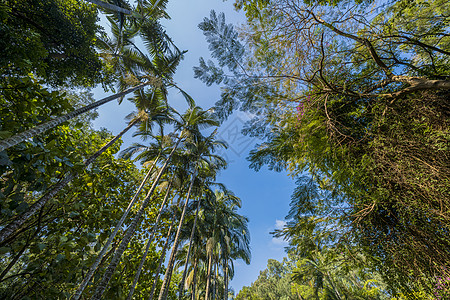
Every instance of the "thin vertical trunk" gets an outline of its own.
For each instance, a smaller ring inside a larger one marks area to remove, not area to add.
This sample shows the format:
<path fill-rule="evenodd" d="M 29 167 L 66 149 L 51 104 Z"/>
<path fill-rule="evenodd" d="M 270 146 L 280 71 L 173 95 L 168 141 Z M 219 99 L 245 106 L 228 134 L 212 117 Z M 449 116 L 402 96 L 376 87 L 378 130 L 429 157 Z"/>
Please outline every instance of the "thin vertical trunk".
<path fill-rule="evenodd" d="M 0 275 L 0 283 L 4 277 L 10 270 L 15 264 L 19 259 L 23 253 L 28 247 L 30 243 L 30 241 L 27 241 L 27 242 L 20 250 L 12 260 L 2 272 Z"/>
<path fill-rule="evenodd" d="M 55 127 L 60 124 L 98 107 L 113 100 L 124 96 L 130 93 L 142 88 L 149 83 L 142 83 L 134 87 L 128 89 L 124 91 L 104 98 L 93 103 L 75 110 L 65 115 L 56 118 L 52 120 L 36 126 L 30 129 L 18 134 L 0 141 L 0 152 L 18 144 L 25 141 L 50 129 Z"/>
<path fill-rule="evenodd" d="M 218 286 L 217 288 L 218 272 L 218 263 L 217 261 L 214 265 L 214 273 L 213 271 L 214 277 L 213 294 L 213 295 L 212 299 L 215 300 L 217 294 L 217 290 Z"/>
<path fill-rule="evenodd" d="M 212 262 L 212 253 L 209 254 L 208 262 L 207 279 L 206 289 L 205 294 L 205 300 L 208 300 L 209 298 L 210 289 L 211 281 Z"/>
<path fill-rule="evenodd" d="M 117 234 L 121 228 L 126 218 L 137 200 L 139 195 L 145 184 L 150 177 L 159 157 L 159 155 L 152 165 L 150 169 L 142 181 L 139 187 L 121 218 L 116 225 L 114 230 L 108 238 L 106 243 L 98 255 L 95 261 L 91 266 L 88 272 L 84 278 L 82 282 L 75 293 L 71 298 L 71 300 L 78 300 L 81 296 L 84 290 L 90 281 L 95 272 L 97 268 L 100 264 L 105 254 L 108 250 Z"/>
<path fill-rule="evenodd" d="M 224 300 L 228 300 L 228 262 L 226 256 L 224 258 Z M 226 251 L 225 254 L 226 255 L 227 255 Z"/>
<path fill-rule="evenodd" d="M 193 265 L 194 270 L 192 286 L 192 300 L 195 300 L 196 288 L 196 280 L 197 270 L 198 262 L 198 258 L 196 258 L 194 262 L 194 267 Z"/>
<path fill-rule="evenodd" d="M 151 300 L 153 299 L 154 291 L 155 293 L 157 283 L 159 278 L 159 274 L 161 270 L 163 262 L 164 262 L 165 254 L 168 247 L 170 241 L 170 237 L 173 227 L 173 223 L 172 223 L 169 229 L 167 236 L 166 241 L 164 245 L 163 249 L 161 253 L 161 256 L 158 263 L 158 267 L 155 274 L 155 277 L 150 295 L 148 299 Z"/>
<path fill-rule="evenodd" d="M 192 189 L 196 176 L 196 174 L 194 174 L 191 181 L 188 191 L 180 220 L 171 254 L 166 271 L 162 287 L 159 296 L 159 300 L 165 299 L 166 290 L 168 290 L 168 287 L 170 283 L 172 273 L 175 260 L 175 255 L 177 251 L 178 245 L 180 241 L 180 237 L 181 229 L 184 219 L 187 208 L 187 206 L 190 196 Z"/>
<path fill-rule="evenodd" d="M 164 172 L 166 168 L 181 139 L 178 139 L 177 143 L 176 143 L 161 169 L 156 178 L 151 188 L 143 202 L 140 208 L 133 219 L 123 239 L 115 253 L 106 271 L 105 272 L 101 281 L 97 287 L 95 292 L 91 298 L 99 300 L 103 294 L 118 264 L 122 255 L 125 250 L 139 223 L 146 207 L 147 207 L 151 197 Z"/>
<path fill-rule="evenodd" d="M 185 266 L 184 270 L 180 284 L 179 289 L 179 300 L 181 300 L 183 289 L 184 291 L 184 286 L 187 270 L 187 268 L 191 252 L 196 226 L 197 219 L 198 217 L 201 200 L 201 197 L 197 205 L 196 213 L 193 226 L 191 231 L 190 240 L 189 246 L 185 262 Z"/>
<path fill-rule="evenodd" d="M 33 234 L 29 236 L 28 237 L 25 244 L 8 265 L 2 272 L 0 275 L 0 283 L 2 280 L 16 263 L 20 258 L 21 256 L 29 246 L 31 242 L 32 239 L 36 237 L 39 233 L 42 227 L 41 226 L 41 222 L 43 213 L 43 209 L 41 209 L 39 214 L 38 219 L 37 227 Z"/>
<path fill-rule="evenodd" d="M 152 230 L 151 234 L 147 242 L 146 249 L 142 257 L 134 279 L 128 295 L 127 300 L 131 300 L 138 281 L 144 265 L 149 249 L 154 237 L 159 222 L 164 208 L 165 207 L 171 191 L 172 183 L 174 176 L 174 174 L 167 188 L 166 194 L 162 203 L 153 227 Z"/>
<path fill-rule="evenodd" d="M 326 271 L 326 276 L 327 280 L 330 284 L 331 285 L 333 290 L 334 290 L 336 295 L 339 300 L 343 300 L 342 299 L 338 290 L 336 286 L 331 278 L 330 274 L 327 272 Z"/>
<path fill-rule="evenodd" d="M 9 237 L 32 216 L 35 214 L 51 199 L 72 180 L 77 177 L 78 173 L 75 171 L 71 171 L 59 182 L 49 191 L 45 194 L 29 208 L 26 212 L 21 215 L 16 217 L 13 221 L 0 231 L 0 245 Z M 97 158 L 112 145 L 135 124 L 139 120 L 137 119 L 132 122 L 121 132 L 99 150 L 90 157 L 84 162 L 85 167 L 89 166 L 93 161 Z"/>

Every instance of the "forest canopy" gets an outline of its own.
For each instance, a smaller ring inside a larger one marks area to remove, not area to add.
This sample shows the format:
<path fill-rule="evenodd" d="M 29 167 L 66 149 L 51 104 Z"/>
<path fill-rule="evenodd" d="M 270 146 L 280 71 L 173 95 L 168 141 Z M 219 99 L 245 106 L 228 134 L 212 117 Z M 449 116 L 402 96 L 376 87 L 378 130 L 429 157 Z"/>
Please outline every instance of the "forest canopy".
<path fill-rule="evenodd" d="M 238 292 L 235 299 L 448 299 L 450 295 L 450 7 L 445 0 L 317 0 L 235 0 L 235 8 L 245 13 L 246 23 L 237 28 L 226 22 L 225 14 L 212 11 L 198 26 L 208 42 L 212 60 L 201 58 L 192 75 L 207 85 L 219 85 L 222 95 L 211 109 L 202 109 L 174 78 L 187 50 L 179 48 L 162 24 L 170 21 L 166 0 L 0 0 L 0 270 L 0 299 L 227 299 L 233 294 L 229 283 L 235 274 L 235 260 L 251 263 L 249 219 L 238 212 L 243 201 L 217 178 L 228 162 L 218 153 L 228 145 L 219 138 L 218 126 L 239 109 L 251 116 L 242 133 L 260 140 L 249 156 L 250 167 L 258 171 L 265 166 L 274 171 L 287 171 L 296 181 L 285 226 L 272 234 L 287 241 L 287 257 L 280 262 L 271 259 L 254 283 Z M 92 124 L 97 115 L 97 108 L 112 102 L 133 104 L 122 129 L 116 136 L 106 129 L 95 129 Z M 185 110 L 176 110 L 172 104 L 172 94 L 181 94 Z M 107 95 L 96 100 L 90 89 L 101 86 Z M 132 133 L 135 143 L 122 146 L 122 136 Z"/>
<path fill-rule="evenodd" d="M 225 119 L 236 109 L 247 111 L 254 115 L 244 132 L 264 140 L 250 154 L 251 167 L 258 169 L 265 165 L 277 171 L 285 170 L 298 179 L 298 187 L 294 194 L 287 227 L 276 235 L 287 237 L 293 248 L 305 248 L 305 236 L 320 236 L 334 228 L 326 243 L 359 251 L 376 271 L 381 274 L 391 290 L 410 293 L 423 290 L 444 299 L 448 284 L 441 278 L 448 278 L 449 249 L 450 143 L 449 111 L 450 65 L 449 6 L 443 1 L 316 1 L 306 2 L 289 0 L 269 1 L 236 1 L 236 7 L 245 11 L 248 22 L 237 30 L 225 22 L 225 16 L 214 12 L 199 25 L 210 45 L 212 60 L 201 60 L 194 74 L 208 85 L 219 84 L 223 92 L 216 106 L 218 118 Z M 311 181 L 302 179 L 306 171 Z"/>
<path fill-rule="evenodd" d="M 32 0 L 1 0 L 0 5 L 0 73 L 0 299 L 159 299 L 225 297 L 230 289 L 229 282 L 234 276 L 234 261 L 240 259 L 248 264 L 250 259 L 248 219 L 240 214 L 241 199 L 216 178 L 219 171 L 226 168 L 228 162 L 216 152 L 228 145 L 217 137 L 218 121 L 211 111 L 198 107 L 191 96 L 174 82 L 173 78 L 185 52 L 179 49 L 165 31 L 160 20 L 169 19 L 166 9 L 167 1 L 139 1 L 130 4 L 126 1 Z M 136 110 L 129 112 L 123 129 L 115 136 L 106 129 L 95 129 L 92 122 L 98 115 L 96 108 L 115 100 L 132 102 Z M 181 94 L 186 102 L 184 111 L 177 111 L 171 105 L 171 89 Z M 90 89 L 101 85 L 109 96 L 96 100 Z M 122 146 L 122 136 L 131 132 L 138 142 Z M 102 13 L 104 18 L 105 29 L 98 24 Z"/>

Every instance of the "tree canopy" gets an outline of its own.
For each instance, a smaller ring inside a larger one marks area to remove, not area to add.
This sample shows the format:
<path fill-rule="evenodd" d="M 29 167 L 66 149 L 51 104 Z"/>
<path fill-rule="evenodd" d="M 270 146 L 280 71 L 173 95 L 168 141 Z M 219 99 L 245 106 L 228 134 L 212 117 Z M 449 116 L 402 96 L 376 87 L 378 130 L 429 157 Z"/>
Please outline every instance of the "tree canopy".
<path fill-rule="evenodd" d="M 245 10 L 248 22 L 237 31 L 225 21 L 224 15 L 213 12 L 198 26 L 203 30 L 211 49 L 211 55 L 215 62 L 201 59 L 194 75 L 208 85 L 219 84 L 222 89 L 221 99 L 215 104 L 218 117 L 224 119 L 236 109 L 249 111 L 253 116 L 244 132 L 264 140 L 250 154 L 251 167 L 258 169 L 265 165 L 274 170 L 287 170 L 295 177 L 301 177 L 306 170 L 318 186 L 328 193 L 319 197 L 305 198 L 296 206 L 297 214 L 304 217 L 295 221 L 299 230 L 324 214 L 333 214 L 340 229 L 337 238 L 340 242 L 358 246 L 393 289 L 409 291 L 422 288 L 431 294 L 440 283 L 440 278 L 446 277 L 450 250 L 447 236 L 450 175 L 449 170 L 449 65 L 448 6 L 442 1 L 400 1 L 383 3 L 342 1 L 303 2 L 302 1 L 236 1 L 237 7 Z M 299 189 L 308 189 L 314 187 L 300 180 Z M 314 195 L 314 190 L 305 192 Z"/>

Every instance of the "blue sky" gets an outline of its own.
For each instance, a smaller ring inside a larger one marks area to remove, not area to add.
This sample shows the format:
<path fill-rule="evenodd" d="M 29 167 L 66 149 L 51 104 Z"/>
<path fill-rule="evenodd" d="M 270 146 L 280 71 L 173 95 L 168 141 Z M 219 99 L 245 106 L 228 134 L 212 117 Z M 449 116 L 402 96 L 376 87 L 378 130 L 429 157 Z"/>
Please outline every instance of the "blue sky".
<path fill-rule="evenodd" d="M 230 148 L 221 153 L 228 160 L 229 166 L 218 176 L 217 181 L 222 182 L 240 198 L 243 204 L 240 213 L 250 219 L 249 226 L 251 237 L 252 260 L 250 265 L 246 265 L 241 261 L 235 261 L 235 276 L 230 284 L 237 293 L 245 285 L 250 285 L 258 276 L 260 271 L 264 269 L 269 258 L 280 259 L 285 256 L 284 249 L 286 243 L 273 237 L 268 233 L 277 227 L 281 228 L 289 208 L 290 196 L 294 188 L 294 181 L 284 173 L 276 173 L 263 168 L 259 173 L 249 169 L 246 158 L 257 140 L 241 135 L 240 130 L 247 117 L 244 112 L 234 113 L 219 129 L 219 137 L 229 143 Z M 175 79 L 176 83 L 193 97 L 197 104 L 205 109 L 211 107 L 219 98 L 220 91 L 218 86 L 208 87 L 193 77 L 193 66 L 197 65 L 199 57 L 209 58 L 209 53 L 204 36 L 197 26 L 205 17 L 209 16 L 211 9 L 221 12 L 225 12 L 227 23 L 241 24 L 245 21 L 242 12 L 238 13 L 233 9 L 233 1 L 209 0 L 169 1 L 168 12 L 172 19 L 163 23 L 169 35 L 180 49 L 188 51 L 178 69 Z M 116 135 L 125 125 L 124 117 L 133 110 L 133 105 L 125 101 L 120 105 L 111 102 L 98 110 L 99 116 L 94 123 L 95 128 L 106 127 Z M 183 111 L 185 101 L 179 93 L 171 93 L 169 103 L 179 110 Z M 106 95 L 100 88 L 94 91 L 97 99 Z M 125 145 L 132 142 L 131 133 L 124 137 Z"/>

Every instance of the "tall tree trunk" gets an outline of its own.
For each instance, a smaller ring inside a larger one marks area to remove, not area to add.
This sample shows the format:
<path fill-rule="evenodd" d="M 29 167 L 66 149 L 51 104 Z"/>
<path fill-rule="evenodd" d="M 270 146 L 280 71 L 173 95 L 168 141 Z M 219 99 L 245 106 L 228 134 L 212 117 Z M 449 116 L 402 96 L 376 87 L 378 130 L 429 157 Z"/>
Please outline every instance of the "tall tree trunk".
<path fill-rule="evenodd" d="M 65 115 L 56 118 L 52 120 L 36 126 L 30 129 L 18 134 L 0 141 L 0 152 L 18 144 L 25 141 L 30 138 L 40 134 L 54 127 L 75 117 L 100 106 L 113 100 L 124 96 L 130 93 L 142 88 L 149 83 L 143 83 L 141 84 L 110 96 L 104 98 L 100 100 L 88 105 L 75 110 Z"/>
<path fill-rule="evenodd" d="M 211 281 L 212 262 L 212 253 L 211 253 L 207 256 L 209 256 L 208 261 L 207 279 L 205 295 L 205 300 L 208 300 L 209 298 L 210 289 Z"/>
<path fill-rule="evenodd" d="M 36 213 L 51 199 L 72 180 L 78 176 L 78 172 L 74 171 L 71 171 L 59 182 L 49 191 L 45 194 L 29 208 L 26 212 L 19 216 L 15 217 L 15 219 L 9 224 L 0 231 L 0 245 L 9 237 L 32 216 Z M 85 167 L 89 166 L 93 161 L 97 158 L 112 145 L 135 124 L 139 120 L 137 119 L 132 122 L 121 132 L 99 150 L 90 157 L 84 162 Z"/>
<path fill-rule="evenodd" d="M 33 234 L 28 236 L 24 246 L 21 249 L 16 255 L 2 272 L 0 275 L 0 282 L 4 280 L 1 279 L 3 279 L 20 258 L 21 256 L 29 246 L 31 242 L 32 239 L 36 237 L 39 233 L 42 227 L 41 222 L 42 221 L 43 209 L 41 209 L 39 214 L 38 219 L 37 227 Z"/>
<path fill-rule="evenodd" d="M 162 212 L 165 207 L 171 191 L 172 183 L 174 176 L 174 174 L 167 188 L 166 194 L 164 198 L 159 211 L 153 227 L 152 230 L 151 234 L 147 242 L 146 248 L 144 253 L 142 257 L 134 279 L 128 295 L 127 300 L 131 300 L 138 281 L 144 265 L 149 249 L 154 237 L 159 222 L 162 214 Z"/>
<path fill-rule="evenodd" d="M 212 299 L 215 300 L 217 293 L 218 283 L 217 285 L 218 277 L 218 260 L 214 265 L 214 273 L 213 271 L 214 277 L 213 294 L 213 295 Z"/>
<path fill-rule="evenodd" d="M 163 299 L 170 283 L 172 273 L 175 260 L 175 255 L 177 251 L 178 245 L 180 241 L 180 237 L 181 229 L 184 219 L 187 208 L 187 206 L 190 196 L 194 182 L 196 177 L 196 173 L 195 173 L 192 178 L 188 191 L 182 213 L 177 230 L 177 231 L 174 243 L 171 254 L 166 271 L 162 287 L 160 291 L 159 298 L 157 299 L 161 300 Z"/>
<path fill-rule="evenodd" d="M 339 299 L 337 300 L 342 300 L 341 296 L 336 286 L 331 278 L 331 276 L 327 271 L 326 273 L 326 277 L 328 282 L 329 282 L 332 287 L 333 291 L 334 291 L 336 296 Z"/>
<path fill-rule="evenodd" d="M 98 255 L 95 262 L 91 266 L 87 274 L 78 288 L 75 294 L 71 298 L 72 300 L 76 300 L 80 298 L 84 290 L 91 279 L 97 268 L 101 263 L 104 256 L 117 234 L 121 228 L 125 220 L 135 203 L 138 198 L 138 196 L 143 188 L 148 179 L 151 175 L 154 168 L 159 158 L 159 154 L 158 156 L 152 165 L 150 169 L 142 181 L 139 187 L 121 218 L 116 225 L 114 230 L 108 238 L 106 243 Z"/>
<path fill-rule="evenodd" d="M 196 290 L 196 280 L 197 270 L 198 262 L 198 258 L 196 258 L 194 264 L 194 270 L 192 286 L 192 300 L 195 300 Z"/>
<path fill-rule="evenodd" d="M 105 272 L 101 281 L 97 287 L 95 292 L 91 299 L 95 299 L 99 300 L 103 294 L 118 264 L 122 255 L 125 250 L 139 223 L 146 207 L 147 207 L 151 197 L 165 170 L 180 142 L 182 138 L 179 138 L 165 162 L 157 176 L 151 188 L 143 202 L 139 210 L 133 219 L 129 227 L 126 232 L 125 236 L 115 253 L 106 271 Z"/>
<path fill-rule="evenodd" d="M 155 293 L 157 283 L 159 278 L 159 274 L 161 270 L 163 262 L 164 262 L 165 254 L 168 247 L 170 241 L 170 237 L 173 227 L 173 222 L 169 228 L 169 230 L 167 236 L 166 241 L 162 250 L 160 258 L 158 262 L 158 267 L 155 274 L 155 277 L 150 295 L 148 299 L 151 300 L 153 299 L 154 291 Z"/>
<path fill-rule="evenodd" d="M 186 258 L 185 263 L 184 271 L 182 277 L 179 287 L 179 300 L 181 300 L 183 289 L 184 291 L 184 286 L 187 270 L 189 260 L 195 232 L 197 219 L 198 217 L 201 200 L 201 198 L 200 198 L 197 205 L 196 213 L 193 226 L 191 231 L 190 240 L 189 246 Z"/>
<path fill-rule="evenodd" d="M 29 239 L 16 255 L 6 267 L 2 272 L 0 275 L 0 282 L 4 280 L 3 279 L 8 273 L 11 269 L 16 263 L 24 252 L 28 247 L 30 245 L 31 239 Z M 7 277 L 6 279 L 8 279 Z"/>
<path fill-rule="evenodd" d="M 86 0 L 86 1 L 97 5 L 107 9 L 131 15 L 132 13 L 133 12 L 129 10 L 109 3 L 98 0 Z"/>
<path fill-rule="evenodd" d="M 224 300 L 228 300 L 228 266 L 227 257 L 225 256 L 224 259 Z M 224 254 L 227 255 L 227 252 Z"/>

